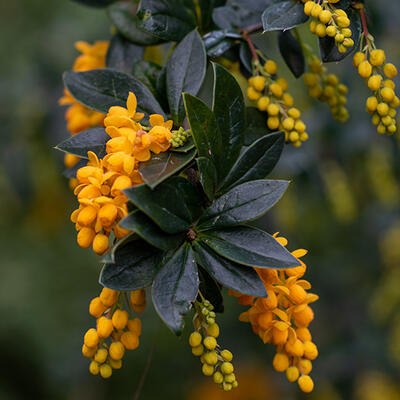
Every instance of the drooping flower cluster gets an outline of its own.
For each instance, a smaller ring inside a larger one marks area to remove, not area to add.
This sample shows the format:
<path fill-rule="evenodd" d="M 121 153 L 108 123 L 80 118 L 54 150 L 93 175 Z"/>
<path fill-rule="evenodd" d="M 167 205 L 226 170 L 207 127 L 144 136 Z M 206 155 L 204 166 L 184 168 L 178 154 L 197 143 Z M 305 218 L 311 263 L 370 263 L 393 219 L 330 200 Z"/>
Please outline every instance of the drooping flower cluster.
<path fill-rule="evenodd" d="M 397 113 L 396 109 L 400 106 L 400 100 L 395 93 L 395 84 L 393 80 L 397 75 L 397 68 L 391 63 L 386 63 L 386 56 L 384 50 L 375 48 L 373 41 L 369 38 L 365 47 L 362 51 L 355 53 L 353 60 L 353 64 L 357 69 L 360 76 L 366 79 L 367 86 L 373 92 L 373 96 L 368 98 L 366 104 L 366 110 L 372 117 L 372 122 L 377 128 L 378 133 L 392 135 L 397 131 L 397 125 L 395 117 Z"/>
<path fill-rule="evenodd" d="M 319 354 L 316 346 L 312 341 L 312 337 L 308 328 L 315 315 L 309 304 L 317 300 L 319 296 L 307 292 L 311 287 L 310 283 L 302 278 L 306 270 L 306 266 L 300 259 L 308 252 L 302 248 L 292 252 L 293 256 L 299 260 L 300 266 L 286 270 L 256 269 L 266 288 L 268 296 L 267 298 L 256 298 L 231 291 L 230 294 L 237 296 L 240 304 L 250 306 L 249 310 L 241 314 L 239 320 L 251 323 L 253 332 L 259 336 L 264 343 L 271 343 L 276 346 L 276 354 L 273 360 L 273 367 L 279 372 L 286 372 L 287 379 L 291 382 L 297 382 L 302 392 L 309 392 L 313 390 L 314 384 L 309 375 L 312 369 L 312 362 Z M 287 246 L 287 239 L 273 235 L 281 245 Z"/>
<path fill-rule="evenodd" d="M 89 367 L 90 372 L 94 375 L 100 374 L 103 378 L 109 378 L 112 374 L 112 369 L 120 369 L 122 365 L 122 359 L 126 350 L 135 350 L 139 345 L 139 339 L 142 329 L 142 324 L 140 319 L 136 317 L 130 319 L 128 311 L 123 309 L 123 297 L 122 292 L 115 291 L 107 288 L 103 288 L 100 296 L 93 299 L 90 304 L 89 309 L 90 314 L 97 319 L 96 328 L 92 328 L 87 331 L 84 336 L 84 343 L 82 348 L 82 352 L 84 356 L 92 360 Z M 137 313 L 141 313 L 144 309 L 146 304 L 145 296 L 145 292 L 143 289 L 130 292 L 130 301 L 126 298 L 126 302 L 131 314 L 133 314 L 132 309 Z"/>
<path fill-rule="evenodd" d="M 330 110 L 334 118 L 340 122 L 346 122 L 350 116 L 345 106 L 347 102 L 346 94 L 348 93 L 348 89 L 346 85 L 340 83 L 338 77 L 334 74 L 329 74 L 327 68 L 323 65 L 321 61 L 317 56 L 313 55 L 309 61 L 309 68 L 311 72 L 304 74 L 304 81 L 309 90 L 309 95 L 314 98 L 326 103 L 330 106 Z"/>
<path fill-rule="evenodd" d="M 99 112 L 90 109 L 76 101 L 72 96 L 67 89 L 64 89 L 64 96 L 59 99 L 59 104 L 69 106 L 65 114 L 67 124 L 67 128 L 71 135 L 73 135 L 96 126 L 102 126 L 105 115 Z M 109 41 L 97 41 L 92 45 L 83 41 L 79 41 L 75 43 L 76 49 L 81 53 L 76 59 L 73 66 L 73 71 L 87 71 L 95 69 L 104 68 L 105 64 L 106 55 L 109 45 Z M 66 154 L 64 161 L 67 168 L 73 167 L 79 161 L 79 157 L 71 154 Z M 72 182 L 71 185 L 74 186 L 76 182 Z"/>
<path fill-rule="evenodd" d="M 287 92 L 288 86 L 287 81 L 281 77 L 276 79 L 277 67 L 275 62 L 271 60 L 266 60 L 264 67 L 257 63 L 254 74 L 248 81 L 247 97 L 252 101 L 256 102 L 259 110 L 268 113 L 267 125 L 269 129 L 274 130 L 282 129 L 285 133 L 285 140 L 297 147 L 301 146 L 301 143 L 307 140 L 308 136 L 304 122 L 300 119 L 301 113 L 297 108 L 293 107 L 293 97 Z"/>
<path fill-rule="evenodd" d="M 205 376 L 213 376 L 213 381 L 221 387 L 225 391 L 229 391 L 239 386 L 234 373 L 234 368 L 231 362 L 233 358 L 232 353 L 228 350 L 221 350 L 216 339 L 219 335 L 219 327 L 215 321 L 215 315 L 212 304 L 205 299 L 201 303 L 196 301 L 195 306 L 196 311 L 194 318 L 194 323 L 195 331 L 190 334 L 189 343 L 192 349 L 192 354 L 199 357 L 202 363 L 202 371 Z"/>
<path fill-rule="evenodd" d="M 128 214 L 126 203 L 127 199 L 121 190 L 144 182 L 138 170 L 139 163 L 149 160 L 152 152 L 157 154 L 168 150 L 170 145 L 172 121 L 165 121 L 161 115 L 154 114 L 150 116 L 150 127 L 144 127 L 138 122 L 145 116 L 137 111 L 137 100 L 134 94 L 130 92 L 127 102 L 127 108 L 121 107 L 111 107 L 104 121 L 106 131 L 111 137 L 106 144 L 106 156 L 101 160 L 92 152 L 88 153 L 89 160 L 88 164 L 77 171 L 77 185 L 74 191 L 80 204 L 79 208 L 72 213 L 71 220 L 75 223 L 78 234 L 77 240 L 79 245 L 84 248 L 92 247 L 97 254 L 102 254 L 109 248 L 111 231 L 118 240 L 130 232 L 118 226 L 119 221 Z"/>
<path fill-rule="evenodd" d="M 354 42 L 351 38 L 352 32 L 350 28 L 350 20 L 347 14 L 344 10 L 336 8 L 332 5 L 339 2 L 339 0 L 332 0 L 322 1 L 321 5 L 319 0 L 302 0 L 304 3 L 304 12 L 305 14 L 314 18 L 310 23 L 310 31 L 318 36 L 322 38 L 327 36 L 333 38 L 340 53 L 345 53 L 350 48 L 354 46 Z"/>

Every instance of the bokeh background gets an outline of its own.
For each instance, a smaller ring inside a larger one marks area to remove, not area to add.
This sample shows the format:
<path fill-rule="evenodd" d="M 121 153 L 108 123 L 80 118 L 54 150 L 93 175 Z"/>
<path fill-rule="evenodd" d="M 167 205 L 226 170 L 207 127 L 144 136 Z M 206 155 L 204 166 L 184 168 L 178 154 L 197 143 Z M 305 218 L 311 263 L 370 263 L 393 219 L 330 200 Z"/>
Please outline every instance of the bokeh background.
<path fill-rule="evenodd" d="M 82 334 L 94 323 L 88 312 L 88 302 L 101 290 L 97 280 L 100 264 L 92 253 L 76 246 L 74 227 L 68 217 L 77 204 L 63 176 L 62 155 L 52 148 L 67 136 L 63 109 L 56 104 L 62 93 L 61 71 L 69 69 L 77 55 L 72 44 L 78 40 L 91 41 L 110 38 L 110 24 L 104 11 L 84 7 L 70 1 L 20 0 L 0 3 L 0 276 L 0 399 L 71 400 L 132 399 L 152 349 L 153 359 L 140 399 L 209 400 L 229 399 L 252 400 L 304 399 L 325 400 L 400 400 L 400 207 L 400 166 L 399 139 L 378 136 L 363 108 L 367 89 L 352 67 L 350 58 L 338 65 L 328 65 L 350 87 L 349 98 L 350 121 L 344 125 L 334 122 L 327 107 L 307 98 L 302 81 L 295 82 L 286 67 L 281 64 L 281 74 L 289 79 L 291 89 L 308 125 L 311 139 L 300 149 L 288 148 L 273 175 L 293 181 L 283 201 L 262 222 L 270 234 L 278 230 L 289 239 L 289 247 L 310 249 L 305 261 L 309 267 L 307 275 L 320 299 L 314 306 L 316 317 L 310 328 L 321 353 L 311 373 L 317 385 L 313 395 L 302 395 L 295 384 L 288 383 L 283 375 L 273 371 L 271 364 L 273 349 L 265 345 L 251 332 L 250 325 L 238 322 L 237 315 L 244 310 L 232 297 L 226 300 L 226 313 L 218 319 L 223 328 L 221 341 L 235 353 L 240 388 L 226 395 L 201 375 L 199 361 L 192 356 L 186 340 L 189 329 L 180 340 L 162 326 L 150 305 L 143 315 L 144 331 L 139 349 L 126 356 L 123 368 L 106 382 L 89 374 L 87 361 L 81 354 Z M 369 1 L 371 30 L 391 61 L 400 66 L 399 34 L 400 3 L 392 0 Z M 276 55 L 275 38 L 273 34 L 264 39 L 270 55 Z"/>

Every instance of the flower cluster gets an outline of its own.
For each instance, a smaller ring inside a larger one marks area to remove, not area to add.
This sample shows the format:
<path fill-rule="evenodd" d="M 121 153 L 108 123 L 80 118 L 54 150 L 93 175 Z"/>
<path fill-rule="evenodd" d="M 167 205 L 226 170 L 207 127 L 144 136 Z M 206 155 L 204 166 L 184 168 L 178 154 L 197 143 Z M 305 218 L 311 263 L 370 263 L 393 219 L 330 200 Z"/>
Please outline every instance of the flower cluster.
<path fill-rule="evenodd" d="M 395 93 L 395 84 L 393 80 L 397 75 L 397 68 L 391 63 L 386 63 L 386 56 L 384 50 L 375 48 L 373 41 L 369 40 L 364 50 L 356 53 L 353 57 L 353 64 L 358 70 L 359 75 L 366 80 L 367 86 L 374 94 L 367 99 L 366 106 L 367 111 L 372 117 L 373 124 L 377 126 L 378 133 L 391 135 L 397 131 L 397 126 L 395 118 L 396 114 L 396 110 L 400 105 L 400 100 Z"/>
<path fill-rule="evenodd" d="M 59 99 L 59 104 L 69 106 L 65 114 L 67 124 L 67 128 L 72 136 L 80 132 L 96 126 L 102 126 L 105 115 L 99 112 L 92 110 L 81 104 L 73 98 L 67 89 L 64 89 L 64 96 Z M 92 45 L 83 41 L 79 41 L 75 43 L 76 49 L 81 53 L 76 59 L 73 66 L 73 71 L 86 71 L 105 67 L 105 61 L 106 55 L 109 45 L 109 41 L 97 41 Z M 64 161 L 66 167 L 69 168 L 74 166 L 79 161 L 79 157 L 71 154 L 66 154 Z M 75 187 L 75 181 L 70 184 Z"/>
<path fill-rule="evenodd" d="M 186 130 L 182 127 L 180 127 L 179 130 L 174 131 L 173 130 L 171 139 L 169 140 L 171 144 L 172 147 L 177 148 L 183 146 L 191 136 L 191 132 L 190 130 Z"/>
<path fill-rule="evenodd" d="M 257 108 L 261 111 L 268 113 L 267 125 L 269 129 L 274 130 L 282 129 L 285 133 L 285 141 L 291 143 L 296 147 L 302 146 L 300 144 L 308 139 L 308 135 L 306 131 L 306 126 L 300 118 L 301 114 L 299 110 L 293 106 L 293 97 L 287 92 L 288 86 L 287 81 L 281 77 L 276 79 L 277 67 L 275 62 L 267 59 L 263 67 L 260 64 L 256 65 L 256 70 L 254 74 L 248 81 L 247 97 L 252 101 L 257 102 Z"/>
<path fill-rule="evenodd" d="M 338 77 L 334 74 L 328 74 L 327 68 L 322 63 L 318 57 L 314 55 L 309 62 L 309 68 L 311 72 L 304 74 L 304 81 L 309 90 L 309 95 L 314 98 L 326 103 L 330 106 L 330 110 L 334 118 L 340 122 L 346 122 L 349 117 L 348 111 L 345 107 L 348 99 L 344 96 L 348 93 L 348 89 L 346 85 L 339 83 Z"/>
<path fill-rule="evenodd" d="M 233 358 L 232 352 L 225 350 L 221 350 L 216 339 L 219 335 L 219 327 L 215 321 L 215 315 L 212 304 L 204 299 L 201 303 L 196 301 L 195 305 L 196 311 L 194 318 L 194 323 L 195 331 L 190 334 L 189 341 L 189 345 L 191 346 L 193 355 L 200 357 L 202 364 L 202 371 L 205 376 L 212 376 L 214 382 L 220 386 L 225 391 L 229 391 L 239 386 L 234 373 L 234 368 L 231 362 Z"/>
<path fill-rule="evenodd" d="M 76 176 L 78 185 L 74 191 L 80 204 L 79 208 L 72 213 L 71 220 L 75 223 L 78 234 L 77 240 L 79 245 L 84 248 L 92 247 L 97 254 L 103 254 L 109 247 L 109 237 L 112 231 L 118 240 L 130 232 L 118 226 L 118 222 L 128 214 L 126 205 L 127 199 L 122 190 L 143 182 L 138 169 L 139 163 L 150 160 L 151 152 L 158 153 L 168 151 L 170 145 L 172 121 L 165 121 L 161 115 L 155 114 L 150 116 L 150 127 L 144 127 L 138 122 L 145 116 L 137 111 L 137 100 L 134 94 L 130 92 L 127 102 L 127 108 L 116 106 L 110 108 L 104 122 L 107 134 L 111 137 L 106 144 L 106 156 L 100 161 L 92 151 L 88 153 L 89 161 L 87 165 L 79 169 Z"/>
<path fill-rule="evenodd" d="M 353 32 L 349 29 L 350 21 L 347 14 L 344 10 L 335 8 L 332 4 L 336 3 L 340 0 L 324 0 L 321 5 L 319 0 L 302 0 L 304 3 L 304 12 L 305 14 L 314 18 L 310 24 L 310 31 L 320 37 L 330 37 L 334 39 L 340 53 L 345 53 L 350 48 L 354 46 L 354 42 L 351 38 Z"/>
<path fill-rule="evenodd" d="M 250 309 L 240 315 L 239 319 L 244 322 L 250 322 L 254 333 L 258 335 L 266 343 L 273 343 L 276 347 L 277 351 L 273 361 L 274 368 L 279 372 L 286 372 L 287 379 L 291 382 L 297 382 L 301 390 L 308 393 L 313 390 L 314 384 L 309 375 L 312 369 L 312 361 L 319 355 L 316 345 L 312 342 L 312 338 L 308 327 L 315 315 L 309 304 L 317 300 L 319 296 L 306 291 L 311 288 L 310 283 L 302 278 L 306 270 L 306 265 L 299 259 L 308 252 L 302 248 L 292 252 L 293 256 L 299 260 L 300 266 L 293 268 L 279 271 L 270 269 L 256 269 L 266 288 L 268 296 L 267 298 L 256 298 L 231 291 L 230 293 L 238 298 L 239 303 L 243 305 L 250 305 Z M 287 239 L 273 235 L 281 245 L 287 246 Z"/>
<path fill-rule="evenodd" d="M 123 309 L 123 302 L 122 293 L 108 288 L 103 288 L 99 297 L 94 298 L 91 302 L 89 308 L 89 313 L 97 319 L 96 328 L 92 328 L 87 331 L 84 336 L 84 343 L 82 348 L 82 352 L 84 356 L 92 360 L 89 367 L 90 372 L 94 375 L 100 374 L 103 378 L 109 378 L 112 374 L 112 369 L 120 369 L 122 365 L 122 359 L 126 350 L 135 350 L 139 345 L 139 338 L 142 328 L 141 320 L 138 318 L 129 319 L 129 312 Z M 145 292 L 141 290 L 131 292 L 129 305 L 138 313 L 144 310 L 135 308 L 140 297 L 140 303 L 145 304 Z"/>

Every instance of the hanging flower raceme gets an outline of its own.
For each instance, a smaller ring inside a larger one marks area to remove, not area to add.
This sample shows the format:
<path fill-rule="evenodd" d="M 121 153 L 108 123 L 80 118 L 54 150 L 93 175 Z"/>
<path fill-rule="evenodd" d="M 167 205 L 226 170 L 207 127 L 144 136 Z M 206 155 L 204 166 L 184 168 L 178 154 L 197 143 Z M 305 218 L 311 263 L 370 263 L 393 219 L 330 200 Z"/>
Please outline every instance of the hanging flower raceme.
<path fill-rule="evenodd" d="M 249 310 L 241 314 L 239 320 L 251 323 L 253 332 L 259 336 L 264 343 L 271 343 L 276 346 L 276 354 L 273 360 L 273 367 L 279 372 L 286 372 L 287 379 L 291 382 L 297 382 L 301 390 L 305 392 L 312 392 L 314 385 L 309 375 L 312 368 L 312 362 L 319 354 L 316 346 L 312 341 L 312 337 L 308 328 L 315 315 L 309 304 L 317 300 L 319 296 L 307 292 L 311 287 L 310 283 L 302 278 L 306 270 L 306 266 L 300 259 L 308 252 L 302 248 L 291 252 L 298 260 L 301 266 L 284 270 L 256 269 L 265 286 L 268 294 L 268 298 L 256 298 L 231 291 L 230 293 L 238 298 L 239 304 L 251 306 Z M 287 239 L 273 235 L 281 245 L 287 246 Z"/>
<path fill-rule="evenodd" d="M 339 2 L 339 0 L 331 0 L 323 1 L 321 5 L 319 0 L 302 0 L 304 4 L 304 13 L 307 15 L 312 17 L 313 19 L 310 23 L 310 31 L 321 38 L 328 36 L 329 37 L 334 38 L 335 43 L 340 53 L 345 53 L 350 48 L 354 46 L 354 42 L 351 38 L 352 32 L 350 28 L 350 20 L 346 12 L 341 9 L 335 8 L 334 4 Z"/>
<path fill-rule="evenodd" d="M 301 143 L 307 140 L 308 136 L 304 122 L 300 119 L 301 113 L 297 108 L 293 107 L 293 97 L 287 92 L 288 86 L 287 82 L 283 77 L 276 78 L 277 68 L 277 64 L 271 60 L 266 60 L 263 67 L 258 62 L 254 64 L 254 70 L 253 75 L 248 81 L 247 97 L 256 103 L 259 110 L 268 113 L 267 125 L 270 130 L 283 130 L 285 133 L 285 140 L 297 147 L 301 146 Z"/>
<path fill-rule="evenodd" d="M 75 100 L 67 89 L 64 89 L 64 96 L 59 99 L 59 104 L 69 106 L 65 114 L 65 118 L 67 122 L 67 130 L 73 135 L 96 126 L 102 126 L 105 115 L 97 111 L 92 110 Z M 106 55 L 109 45 L 109 41 L 97 41 L 92 45 L 83 41 L 79 41 L 75 43 L 75 48 L 81 53 L 75 60 L 72 71 L 87 71 L 95 69 L 104 68 Z M 64 160 L 65 166 L 69 168 L 73 167 L 79 161 L 79 157 L 71 154 L 66 154 Z M 71 183 L 72 188 L 77 184 L 73 179 Z"/>
<path fill-rule="evenodd" d="M 84 356 L 92 360 L 89 367 L 90 372 L 94 375 L 100 374 L 103 378 L 110 378 L 114 369 L 120 369 L 122 365 L 122 359 L 126 350 L 135 350 L 139 345 L 139 338 L 141 334 L 142 328 L 141 320 L 137 317 L 130 318 L 133 314 L 133 310 L 137 313 L 141 313 L 145 308 L 137 308 L 136 298 L 144 296 L 142 290 L 134 291 L 130 292 L 130 302 L 128 299 L 128 294 L 103 287 L 99 297 L 94 298 L 91 302 L 89 307 L 89 311 L 92 316 L 96 318 L 96 328 L 92 328 L 87 331 L 84 336 L 84 343 L 82 348 L 82 352 Z M 124 309 L 125 305 L 128 309 L 128 311 Z"/>

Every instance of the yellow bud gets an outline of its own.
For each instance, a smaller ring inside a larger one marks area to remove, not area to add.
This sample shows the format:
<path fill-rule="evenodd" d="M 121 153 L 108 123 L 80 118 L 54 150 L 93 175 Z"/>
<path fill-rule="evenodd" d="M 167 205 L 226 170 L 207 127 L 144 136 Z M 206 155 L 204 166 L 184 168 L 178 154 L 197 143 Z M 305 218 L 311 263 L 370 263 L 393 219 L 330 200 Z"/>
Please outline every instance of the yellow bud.
<path fill-rule="evenodd" d="M 326 34 L 330 37 L 334 37 L 336 35 L 337 31 L 335 26 L 331 25 L 326 28 Z"/>
<path fill-rule="evenodd" d="M 339 80 L 337 76 L 334 74 L 329 74 L 327 77 L 327 81 L 330 85 L 335 86 L 337 86 L 339 84 Z"/>
<path fill-rule="evenodd" d="M 65 154 L 64 159 L 64 163 L 67 168 L 72 168 L 75 164 L 76 166 L 77 162 L 81 159 L 77 156 L 72 154 L 67 153 L 69 154 Z"/>
<path fill-rule="evenodd" d="M 381 90 L 381 95 L 384 101 L 388 103 L 392 102 L 394 100 L 395 94 L 395 93 L 393 89 L 388 87 L 386 87 Z"/>
<path fill-rule="evenodd" d="M 97 332 L 100 338 L 107 338 L 110 336 L 114 329 L 112 322 L 108 317 L 102 316 L 97 321 Z"/>
<path fill-rule="evenodd" d="M 259 98 L 257 104 L 257 108 L 261 111 L 266 111 L 270 102 L 270 98 L 265 96 L 263 96 Z"/>
<path fill-rule="evenodd" d="M 358 67 L 365 59 L 365 54 L 361 52 L 356 52 L 353 57 L 353 63 L 354 67 Z"/>
<path fill-rule="evenodd" d="M 117 300 L 118 296 L 118 292 L 114 290 L 105 287 L 102 290 L 101 294 L 100 292 L 100 299 L 103 304 L 108 307 L 111 307 Z"/>
<path fill-rule="evenodd" d="M 264 65 L 264 69 L 268 74 L 272 75 L 276 74 L 277 70 L 277 64 L 272 60 L 267 60 L 265 64 Z"/>
<path fill-rule="evenodd" d="M 307 87 L 312 87 L 318 84 L 319 82 L 319 77 L 317 74 L 311 73 L 308 73 L 304 74 L 304 81 Z"/>
<path fill-rule="evenodd" d="M 323 24 L 327 24 L 331 19 L 332 17 L 332 13 L 328 10 L 323 10 L 319 15 L 319 19 Z"/>
<path fill-rule="evenodd" d="M 247 98 L 248 96 L 249 100 L 254 101 L 258 100 L 261 97 L 261 93 L 257 91 L 252 87 L 248 87 L 247 90 Z"/>
<path fill-rule="evenodd" d="M 289 107 L 292 107 L 294 103 L 293 97 L 289 94 L 288 93 L 284 93 L 282 99 L 285 105 Z"/>
<path fill-rule="evenodd" d="M 80 247 L 85 248 L 89 248 L 92 244 L 94 238 L 96 234 L 94 230 L 90 228 L 86 227 L 83 227 L 78 233 L 77 237 L 77 241 Z"/>
<path fill-rule="evenodd" d="M 84 338 L 84 343 L 87 347 L 91 348 L 96 347 L 99 342 L 99 337 L 96 330 L 93 328 L 91 328 L 85 333 Z"/>
<path fill-rule="evenodd" d="M 104 364 L 100 366 L 100 373 L 101 377 L 106 379 L 110 377 L 112 374 L 112 370 L 111 366 L 107 364 Z"/>
<path fill-rule="evenodd" d="M 297 142 L 299 140 L 299 136 L 298 132 L 294 131 L 290 132 L 289 136 L 289 140 L 292 142 Z"/>
<path fill-rule="evenodd" d="M 278 372 L 282 372 L 286 371 L 289 366 L 289 361 L 288 356 L 284 353 L 276 353 L 273 360 L 273 365 L 274 369 Z"/>
<path fill-rule="evenodd" d="M 226 392 L 232 390 L 233 387 L 232 384 L 224 382 L 222 388 L 223 386 L 223 390 Z"/>
<path fill-rule="evenodd" d="M 115 360 L 121 360 L 125 352 L 125 349 L 122 343 L 118 341 L 111 343 L 109 350 L 110 357 Z"/>
<path fill-rule="evenodd" d="M 103 234 L 99 233 L 94 237 L 94 238 L 92 246 L 93 250 L 96 254 L 101 255 L 105 253 L 109 247 L 109 240 L 107 236 Z"/>
<path fill-rule="evenodd" d="M 376 49 L 371 51 L 369 59 L 370 63 L 374 66 L 381 66 L 385 61 L 386 57 L 384 51 L 380 49 Z"/>
<path fill-rule="evenodd" d="M 108 354 L 108 353 L 107 349 L 103 348 L 100 348 L 96 353 L 94 357 L 94 359 L 97 363 L 102 364 L 106 361 Z"/>
<path fill-rule="evenodd" d="M 98 318 L 106 311 L 107 307 L 101 302 L 100 297 L 97 297 L 91 300 L 89 307 L 89 313 L 96 318 Z"/>
<path fill-rule="evenodd" d="M 303 344 L 304 350 L 304 357 L 310 360 L 314 360 L 318 355 L 318 351 L 317 347 L 314 343 L 310 341 L 311 342 L 306 342 Z"/>
<path fill-rule="evenodd" d="M 204 346 L 209 350 L 214 350 L 216 348 L 217 344 L 217 342 L 215 338 L 211 336 L 207 336 L 203 341 Z"/>
<path fill-rule="evenodd" d="M 320 23 L 319 23 L 316 25 L 315 32 L 318 36 L 322 38 L 326 36 L 326 26 L 324 24 Z"/>
<path fill-rule="evenodd" d="M 304 359 L 300 359 L 298 366 L 299 369 L 302 375 L 307 375 L 311 372 L 312 368 L 312 364 L 310 360 Z"/>
<path fill-rule="evenodd" d="M 390 79 L 387 79 L 383 81 L 383 85 L 386 87 L 388 87 L 394 90 L 396 86 L 394 82 Z"/>
<path fill-rule="evenodd" d="M 358 72 L 360 76 L 364 78 L 368 78 L 371 76 L 372 72 L 372 67 L 369 61 L 365 60 L 360 63 L 358 67 Z"/>
<path fill-rule="evenodd" d="M 310 16 L 313 8 L 315 4 L 314 1 L 307 1 L 304 5 L 304 13 L 308 16 Z"/>
<path fill-rule="evenodd" d="M 280 124 L 279 119 L 278 117 L 269 117 L 267 120 L 267 125 L 269 129 L 274 130 L 278 129 Z"/>
<path fill-rule="evenodd" d="M 224 360 L 225 361 L 229 362 L 232 361 L 233 357 L 232 353 L 228 350 L 224 350 L 221 352 L 221 356 Z"/>
<path fill-rule="evenodd" d="M 372 75 L 368 80 L 368 86 L 372 91 L 376 91 L 380 88 L 382 80 L 382 79 L 381 75 Z"/>
<path fill-rule="evenodd" d="M 283 89 L 282 88 L 279 84 L 275 83 L 272 83 L 269 88 L 271 92 L 274 96 L 278 98 L 282 97 L 283 93 Z"/>
<path fill-rule="evenodd" d="M 192 348 L 192 354 L 196 356 L 201 356 L 203 354 L 204 350 L 204 348 L 202 344 L 199 344 L 201 345 Z"/>
<path fill-rule="evenodd" d="M 384 134 L 386 133 L 386 129 L 385 125 L 381 124 L 379 124 L 377 128 L 377 132 L 380 134 Z"/>
<path fill-rule="evenodd" d="M 216 323 L 212 323 L 214 324 L 209 325 L 207 329 L 207 335 L 212 336 L 212 337 L 217 338 L 219 335 L 220 329 L 219 331 L 219 327 Z"/>
<path fill-rule="evenodd" d="M 286 370 L 286 376 L 288 381 L 290 382 L 294 382 L 298 379 L 300 374 L 298 368 L 294 366 L 290 367 Z"/>
<path fill-rule="evenodd" d="M 221 372 L 218 371 L 214 373 L 213 377 L 213 381 L 217 384 L 222 384 L 222 383 L 224 379 L 224 378 Z"/>
<path fill-rule="evenodd" d="M 202 337 L 200 333 L 198 332 L 193 332 L 189 337 L 189 345 L 192 347 L 197 347 L 201 344 L 202 340 Z"/>
<path fill-rule="evenodd" d="M 235 374 L 231 373 L 231 374 L 226 375 L 224 379 L 225 382 L 228 383 L 232 384 L 236 379 Z"/>
<path fill-rule="evenodd" d="M 224 362 L 223 364 L 222 362 L 221 368 L 220 366 L 221 372 L 225 375 L 227 375 L 233 373 L 234 369 L 232 363 L 228 362 Z"/>
<path fill-rule="evenodd" d="M 290 108 L 288 111 L 288 115 L 293 118 L 296 119 L 300 118 L 301 114 L 299 110 L 296 108 Z"/>
<path fill-rule="evenodd" d="M 397 69 L 394 64 L 390 63 L 388 63 L 384 65 L 383 70 L 384 73 L 388 78 L 393 79 L 397 76 Z"/>
<path fill-rule="evenodd" d="M 215 351 L 211 351 L 204 354 L 204 361 L 209 365 L 216 365 L 218 362 L 218 356 L 216 352 Z"/>
<path fill-rule="evenodd" d="M 372 96 L 367 99 L 366 106 L 368 112 L 372 113 L 376 111 L 378 105 L 378 101 L 376 97 Z"/>
<path fill-rule="evenodd" d="M 291 131 L 293 128 L 295 123 L 293 118 L 289 117 L 285 119 L 284 119 L 282 123 L 283 128 L 287 131 Z"/>
<path fill-rule="evenodd" d="M 350 23 L 350 21 L 348 17 L 342 16 L 340 16 L 336 18 L 336 22 L 338 26 L 342 28 L 346 28 L 349 27 Z"/>
<path fill-rule="evenodd" d="M 202 369 L 203 374 L 206 376 L 212 376 L 214 373 L 214 367 L 207 364 L 203 364 Z"/>
<path fill-rule="evenodd" d="M 299 387 L 303 392 L 308 393 L 312 392 L 313 388 L 314 388 L 314 384 L 311 378 L 307 375 L 303 375 L 298 379 L 298 383 Z"/>
<path fill-rule="evenodd" d="M 377 111 L 380 116 L 384 116 L 388 114 L 389 110 L 389 106 L 385 103 L 379 103 L 377 107 Z"/>
<path fill-rule="evenodd" d="M 277 79 L 276 82 L 282 89 L 284 91 L 286 91 L 288 88 L 288 84 L 285 78 L 281 77 Z"/>
<path fill-rule="evenodd" d="M 119 310 L 119 309 L 115 311 L 112 317 L 112 323 L 114 327 L 118 330 L 121 330 L 125 328 L 127 324 L 129 317 L 129 315 L 127 311 L 125 310 Z"/>
<path fill-rule="evenodd" d="M 140 319 L 139 318 L 135 318 L 132 320 L 128 320 L 127 327 L 128 330 L 135 333 L 139 336 L 141 335 L 142 329 L 142 324 Z"/>
<path fill-rule="evenodd" d="M 262 76 L 256 76 L 252 82 L 252 85 L 255 90 L 260 92 L 263 90 L 264 90 L 266 82 L 266 78 Z"/>
<path fill-rule="evenodd" d="M 114 369 L 120 369 L 122 366 L 122 360 L 117 360 L 109 359 L 109 361 L 108 361 L 110 366 Z"/>
<path fill-rule="evenodd" d="M 372 118 L 372 121 L 373 125 L 378 126 L 380 122 L 380 116 L 378 114 L 374 114 Z"/>
<path fill-rule="evenodd" d="M 95 354 L 97 350 L 97 347 L 92 347 L 94 348 L 89 347 L 84 344 L 83 343 L 82 350 L 82 354 L 87 358 L 92 358 Z"/>
<path fill-rule="evenodd" d="M 120 340 L 124 347 L 128 350 L 135 350 L 139 345 L 139 338 L 137 334 L 135 332 L 127 331 L 122 334 Z"/>
<path fill-rule="evenodd" d="M 314 6 L 311 11 L 311 16 L 315 18 L 318 18 L 320 13 L 322 12 L 322 8 L 321 5 L 315 3 Z"/>
<path fill-rule="evenodd" d="M 276 104 L 269 104 L 268 109 L 267 107 L 267 111 L 269 115 L 270 116 L 277 116 L 279 113 L 280 109 L 278 105 Z"/>
<path fill-rule="evenodd" d="M 99 365 L 96 361 L 92 361 L 89 366 L 89 370 L 91 374 L 96 375 L 98 375 L 100 370 L 100 366 Z"/>

